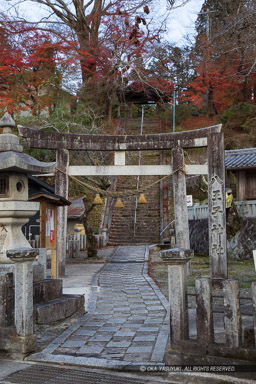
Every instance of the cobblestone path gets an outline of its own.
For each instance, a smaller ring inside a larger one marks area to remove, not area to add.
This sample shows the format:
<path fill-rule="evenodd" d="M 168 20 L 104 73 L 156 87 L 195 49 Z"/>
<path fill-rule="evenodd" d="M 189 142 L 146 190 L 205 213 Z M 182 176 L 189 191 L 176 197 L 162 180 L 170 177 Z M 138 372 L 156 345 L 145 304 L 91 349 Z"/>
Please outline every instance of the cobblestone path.
<path fill-rule="evenodd" d="M 114 367 L 128 365 L 162 364 L 169 331 L 167 309 L 167 300 L 156 285 L 148 275 L 148 248 L 144 246 L 124 246 L 118 248 L 109 263 L 103 267 L 94 278 L 88 311 L 78 322 L 67 330 L 61 335 L 43 351 L 32 356 L 29 360 L 103 367 Z"/>

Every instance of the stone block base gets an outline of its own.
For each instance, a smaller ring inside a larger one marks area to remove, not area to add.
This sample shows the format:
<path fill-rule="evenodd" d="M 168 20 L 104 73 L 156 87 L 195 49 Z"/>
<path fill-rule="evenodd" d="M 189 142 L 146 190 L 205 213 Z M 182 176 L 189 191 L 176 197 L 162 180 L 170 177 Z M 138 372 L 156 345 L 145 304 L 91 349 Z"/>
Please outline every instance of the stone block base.
<path fill-rule="evenodd" d="M 222 365 L 224 364 L 231 365 L 236 365 L 255 364 L 256 358 L 256 350 L 253 348 L 230 348 L 220 344 L 216 344 L 202 345 L 192 341 L 184 341 L 180 343 L 173 345 L 170 349 L 166 351 L 165 356 L 165 363 L 168 365 Z"/>
<path fill-rule="evenodd" d="M 62 287 L 63 281 L 60 279 L 46 279 L 44 280 L 33 284 L 33 299 L 34 305 L 47 302 L 51 300 L 53 300 L 61 298 L 62 294 Z"/>
<path fill-rule="evenodd" d="M 33 265 L 33 282 L 39 282 L 44 280 L 45 273 L 45 269 L 43 265 L 36 263 L 34 264 Z"/>
<path fill-rule="evenodd" d="M 34 306 L 34 319 L 37 324 L 49 324 L 58 321 L 62 320 L 71 316 L 76 313 L 82 315 L 84 312 L 84 295 L 64 295 L 59 299 L 55 300 L 45 303 Z"/>

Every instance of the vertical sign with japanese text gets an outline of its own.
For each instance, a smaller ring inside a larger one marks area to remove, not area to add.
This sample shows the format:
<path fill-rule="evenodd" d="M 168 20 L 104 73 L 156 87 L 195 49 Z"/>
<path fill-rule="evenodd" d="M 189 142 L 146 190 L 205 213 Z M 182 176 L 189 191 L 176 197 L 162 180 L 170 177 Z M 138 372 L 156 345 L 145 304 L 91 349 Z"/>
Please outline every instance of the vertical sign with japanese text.
<path fill-rule="evenodd" d="M 209 169 L 208 192 L 208 200 L 209 218 L 208 222 L 209 228 L 209 246 L 210 270 L 211 278 L 218 280 L 227 278 L 227 263 L 226 240 L 226 219 L 225 196 L 225 175 L 224 152 L 224 138 L 222 133 L 214 133 L 208 135 L 208 165 Z"/>

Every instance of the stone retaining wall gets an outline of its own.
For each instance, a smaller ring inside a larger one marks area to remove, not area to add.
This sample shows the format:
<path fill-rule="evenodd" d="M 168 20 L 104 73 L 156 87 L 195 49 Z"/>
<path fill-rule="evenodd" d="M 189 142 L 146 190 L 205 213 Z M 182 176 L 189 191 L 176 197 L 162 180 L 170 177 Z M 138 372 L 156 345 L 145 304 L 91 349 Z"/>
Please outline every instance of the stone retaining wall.
<path fill-rule="evenodd" d="M 228 257 L 235 259 L 248 259 L 252 258 L 252 251 L 256 249 L 256 218 L 243 218 L 241 224 L 241 228 L 231 240 L 227 242 L 227 247 Z M 193 249 L 195 253 L 202 254 L 208 254 L 209 243 L 208 238 L 208 219 L 203 219 L 201 220 L 189 220 L 190 237 L 191 249 Z"/>

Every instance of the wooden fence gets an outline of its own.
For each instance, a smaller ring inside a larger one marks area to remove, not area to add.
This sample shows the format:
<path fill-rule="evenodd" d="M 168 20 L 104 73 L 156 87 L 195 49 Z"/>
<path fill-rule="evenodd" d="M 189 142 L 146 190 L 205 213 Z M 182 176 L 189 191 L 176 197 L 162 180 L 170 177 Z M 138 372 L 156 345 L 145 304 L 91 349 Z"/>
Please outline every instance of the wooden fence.
<path fill-rule="evenodd" d="M 76 235 L 68 235 L 67 238 L 67 253 L 69 257 L 74 258 L 79 256 L 80 252 L 86 251 L 87 247 L 87 240 L 86 235 L 74 234 Z M 106 237 L 103 233 L 102 235 L 94 235 L 94 237 L 95 245 L 97 249 L 106 246 Z"/>
<path fill-rule="evenodd" d="M 68 257 L 74 258 L 79 256 L 80 252 L 86 251 L 87 249 L 87 242 L 86 235 L 74 234 L 67 236 L 67 253 Z M 94 237 L 95 245 L 97 249 L 106 246 L 106 234 L 102 233 L 104 234 L 96 235 Z M 39 236 L 36 235 L 34 240 L 29 240 L 30 245 L 34 248 L 40 248 L 40 241 Z"/>
<path fill-rule="evenodd" d="M 241 201 L 235 202 L 239 216 L 242 217 L 256 217 L 256 200 L 252 200 L 250 201 Z M 194 205 L 193 207 L 189 207 L 188 210 L 188 219 L 190 220 L 194 220 L 207 219 L 208 217 L 208 205 Z"/>

